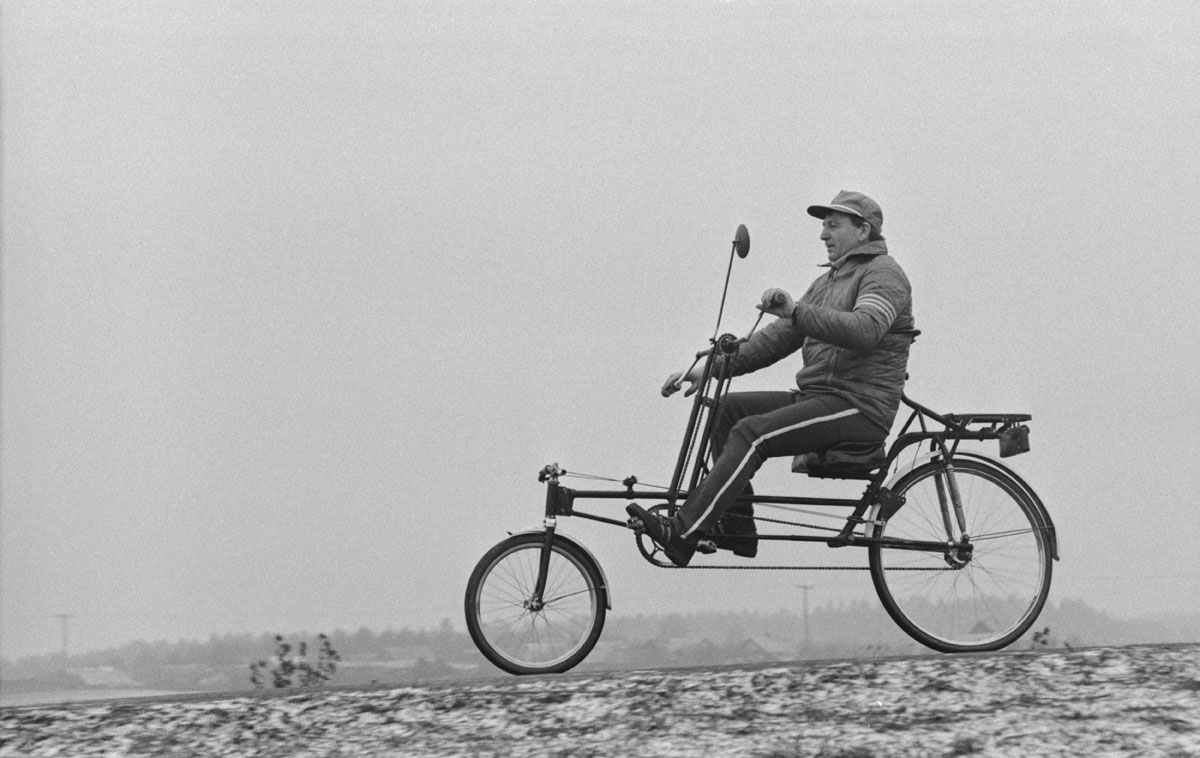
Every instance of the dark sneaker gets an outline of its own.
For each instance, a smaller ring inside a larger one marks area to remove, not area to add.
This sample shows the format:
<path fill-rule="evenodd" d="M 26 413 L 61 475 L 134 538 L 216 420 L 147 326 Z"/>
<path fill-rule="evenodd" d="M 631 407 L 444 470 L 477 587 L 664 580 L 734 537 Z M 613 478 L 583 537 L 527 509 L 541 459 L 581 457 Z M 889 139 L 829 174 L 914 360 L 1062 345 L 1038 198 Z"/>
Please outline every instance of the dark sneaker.
<path fill-rule="evenodd" d="M 708 539 L 715 549 L 728 550 L 741 557 L 754 558 L 757 554 L 758 540 L 754 533 L 739 535 L 727 534 L 723 535 L 719 534 L 710 535 Z"/>
<path fill-rule="evenodd" d="M 758 541 L 755 527 L 753 505 L 739 501 L 720 519 L 707 537 L 717 549 L 728 550 L 741 557 L 753 558 L 757 555 Z"/>
<path fill-rule="evenodd" d="M 696 550 L 696 544 L 686 539 L 679 533 L 668 519 L 653 515 L 638 505 L 631 502 L 626 508 L 627 513 L 632 517 L 641 521 L 643 530 L 664 552 L 669 559 L 678 566 L 685 567 L 689 564 L 692 557 Z"/>

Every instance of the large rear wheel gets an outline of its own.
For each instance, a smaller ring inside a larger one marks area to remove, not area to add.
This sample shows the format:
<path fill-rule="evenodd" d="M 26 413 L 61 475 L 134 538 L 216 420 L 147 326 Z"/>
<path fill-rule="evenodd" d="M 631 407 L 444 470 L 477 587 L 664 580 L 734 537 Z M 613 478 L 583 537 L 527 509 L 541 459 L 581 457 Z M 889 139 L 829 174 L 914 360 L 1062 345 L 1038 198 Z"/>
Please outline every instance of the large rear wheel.
<path fill-rule="evenodd" d="M 465 600 L 465 612 L 468 629 L 477 647 L 490 661 L 503 670 L 515 674 L 559 673 L 571 669 L 588 655 L 596 643 L 603 627 L 607 606 L 607 591 L 599 568 L 587 552 L 571 542 L 555 538 L 552 544 L 544 591 L 539 599 L 535 591 L 546 534 L 536 532 L 514 535 L 491 548 L 477 564 L 468 582 Z"/>
<path fill-rule="evenodd" d="M 1053 561 L 1049 517 L 1023 486 L 1001 468 L 981 460 L 953 459 L 954 482 L 959 493 L 965 527 L 961 532 L 951 502 L 951 485 L 943 462 L 931 461 L 907 473 L 897 484 L 894 491 L 905 497 L 905 504 L 882 525 L 876 525 L 869 535 L 883 540 L 869 547 L 870 572 L 879 597 L 887 612 L 906 633 L 926 646 L 942 652 L 994 651 L 1012 643 L 1028 630 L 1041 611 L 1049 593 Z M 918 550 L 905 549 L 904 542 L 945 543 L 943 548 Z"/>

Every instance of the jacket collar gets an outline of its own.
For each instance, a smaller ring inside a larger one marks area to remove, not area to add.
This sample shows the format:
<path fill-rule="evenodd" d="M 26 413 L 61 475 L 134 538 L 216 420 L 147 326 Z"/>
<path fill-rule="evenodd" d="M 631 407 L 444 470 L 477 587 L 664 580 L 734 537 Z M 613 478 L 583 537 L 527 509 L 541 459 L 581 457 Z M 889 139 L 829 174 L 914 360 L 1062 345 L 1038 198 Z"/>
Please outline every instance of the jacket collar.
<path fill-rule="evenodd" d="M 888 254 L 886 243 L 883 239 L 878 241 L 868 242 L 854 249 L 836 262 L 825 262 L 818 265 L 822 267 L 827 267 L 837 270 L 852 259 L 861 257 L 865 258 Z"/>

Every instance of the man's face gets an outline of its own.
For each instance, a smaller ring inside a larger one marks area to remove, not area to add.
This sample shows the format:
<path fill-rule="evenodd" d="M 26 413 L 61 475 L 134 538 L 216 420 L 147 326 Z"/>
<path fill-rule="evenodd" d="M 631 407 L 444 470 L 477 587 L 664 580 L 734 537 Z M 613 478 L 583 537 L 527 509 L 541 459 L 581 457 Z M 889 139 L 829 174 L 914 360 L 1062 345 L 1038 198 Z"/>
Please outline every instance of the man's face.
<path fill-rule="evenodd" d="M 829 261 L 834 262 L 838 261 L 851 251 L 865 242 L 868 235 L 866 229 L 855 225 L 847 215 L 834 212 L 824 218 L 820 238 L 826 245 Z"/>

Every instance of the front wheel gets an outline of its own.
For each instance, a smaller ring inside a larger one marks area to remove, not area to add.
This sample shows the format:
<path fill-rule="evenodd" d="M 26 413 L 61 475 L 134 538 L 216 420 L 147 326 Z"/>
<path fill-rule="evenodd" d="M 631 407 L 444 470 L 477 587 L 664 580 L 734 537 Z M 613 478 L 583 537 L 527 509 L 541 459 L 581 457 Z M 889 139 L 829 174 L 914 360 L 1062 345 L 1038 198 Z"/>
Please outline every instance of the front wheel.
<path fill-rule="evenodd" d="M 540 598 L 536 596 L 536 587 L 545 539 L 544 532 L 513 535 L 490 549 L 477 564 L 468 581 L 465 600 L 466 621 L 471 637 L 483 655 L 502 670 L 515 674 L 561 673 L 570 669 L 583 660 L 596 644 L 604 624 L 607 606 L 607 591 L 598 566 L 586 552 L 571 542 L 555 538 L 552 543 L 544 590 Z"/>
<path fill-rule="evenodd" d="M 1003 469 L 983 461 L 953 459 L 953 475 L 962 509 L 962 522 L 953 510 L 951 482 L 944 464 L 939 459 L 917 467 L 899 480 L 894 491 L 905 497 L 905 504 L 883 524 L 875 526 L 870 535 L 882 540 L 869 546 L 870 573 L 880 599 L 890 616 L 909 635 L 926 646 L 945 653 L 999 650 L 1017 640 L 1034 623 L 1048 596 L 1053 563 L 1049 519 L 1039 503 Z M 945 544 L 939 549 L 910 550 L 914 542 Z"/>

